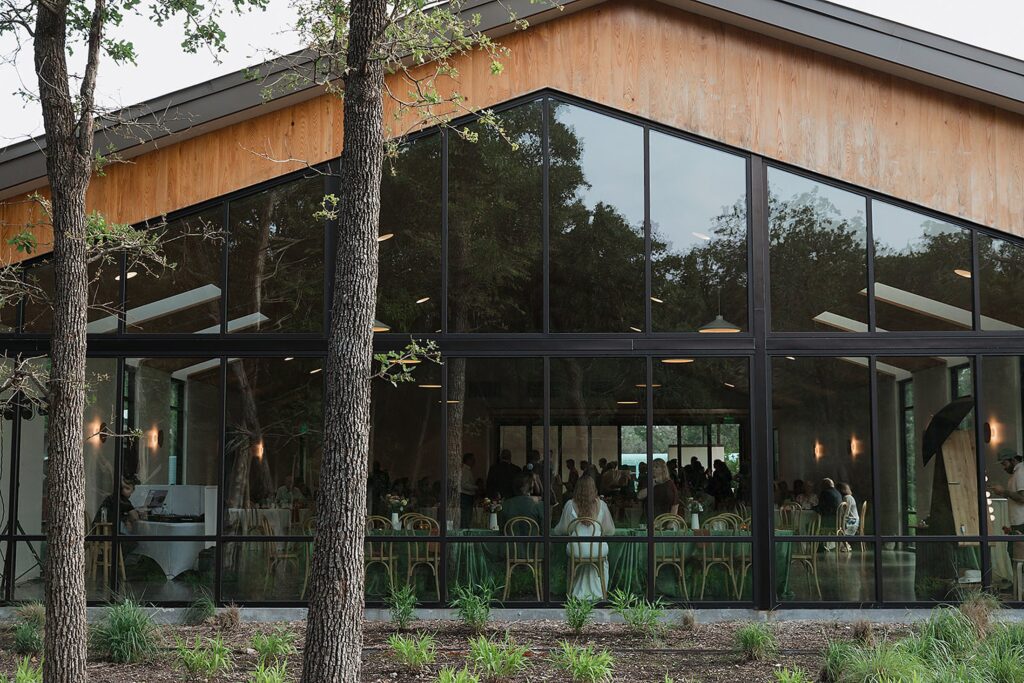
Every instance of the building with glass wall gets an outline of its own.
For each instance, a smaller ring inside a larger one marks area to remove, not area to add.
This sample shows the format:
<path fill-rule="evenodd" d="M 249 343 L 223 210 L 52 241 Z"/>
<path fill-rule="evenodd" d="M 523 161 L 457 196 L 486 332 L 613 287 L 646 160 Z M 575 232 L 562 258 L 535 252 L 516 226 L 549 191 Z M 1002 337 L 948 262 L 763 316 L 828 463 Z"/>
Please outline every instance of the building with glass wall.
<path fill-rule="evenodd" d="M 954 599 L 988 587 L 1012 603 L 1024 598 L 1024 506 L 1005 494 L 1024 445 L 1024 78 L 1019 62 L 813 0 L 724 13 L 725 0 L 672 5 L 611 1 L 554 14 L 536 5 L 532 28 L 505 37 L 514 54 L 504 76 L 484 82 L 467 56 L 464 84 L 472 102 L 495 109 L 507 140 L 467 118 L 451 129 L 418 131 L 402 144 L 383 181 L 376 347 L 400 350 L 411 338 L 437 340 L 444 362 L 418 364 L 410 384 L 374 380 L 366 536 L 367 602 L 378 604 L 392 583 L 410 582 L 423 604 L 445 604 L 457 585 L 492 582 L 503 605 L 555 605 L 572 595 L 604 596 L 616 587 L 678 604 L 758 607 L 910 605 Z M 156 273 L 129 262 L 95 274 L 89 328 L 89 401 L 86 411 L 87 583 L 94 602 L 126 590 L 154 603 L 183 604 L 206 592 L 222 604 L 303 604 L 318 489 L 334 224 L 313 218 L 324 192 L 344 192 L 328 172 L 337 155 L 338 103 L 314 91 L 257 105 L 257 84 L 233 74 L 170 98 L 193 119 L 155 146 L 120 141 L 136 160 L 95 180 L 91 202 L 113 219 L 160 229 L 173 267 Z M 0 507 L 4 600 L 37 599 L 42 591 L 47 414 L 17 399 L 2 416 Z M 0 152 L 0 217 L 7 232 L 29 223 L 24 192 L 39 185 L 40 152 L 26 143 Z M 21 355 L 45 366 L 50 313 L 34 300 L 0 313 L 8 364 Z M 252 140 L 265 139 L 314 171 L 253 158 Z M 53 278 L 45 253 L 25 261 L 24 277 L 45 291 Z M 596 46 L 593 56 L 568 65 L 581 45 Z M 480 135 L 473 143 L 454 132 L 464 125 Z"/>

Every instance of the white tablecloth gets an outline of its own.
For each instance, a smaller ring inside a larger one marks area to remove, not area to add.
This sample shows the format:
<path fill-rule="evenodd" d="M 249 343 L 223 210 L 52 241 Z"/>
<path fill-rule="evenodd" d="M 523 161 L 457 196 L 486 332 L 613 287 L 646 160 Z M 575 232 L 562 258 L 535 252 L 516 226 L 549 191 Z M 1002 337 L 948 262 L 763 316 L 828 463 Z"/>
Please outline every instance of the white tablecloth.
<path fill-rule="evenodd" d="M 131 540 L 137 542 L 134 553 L 150 557 L 162 568 L 169 579 L 194 568 L 199 554 L 206 546 L 208 542 L 195 540 L 183 541 L 155 541 L 145 540 L 144 536 L 199 536 L 205 534 L 205 525 L 201 523 L 174 523 L 140 520 L 135 523 Z"/>

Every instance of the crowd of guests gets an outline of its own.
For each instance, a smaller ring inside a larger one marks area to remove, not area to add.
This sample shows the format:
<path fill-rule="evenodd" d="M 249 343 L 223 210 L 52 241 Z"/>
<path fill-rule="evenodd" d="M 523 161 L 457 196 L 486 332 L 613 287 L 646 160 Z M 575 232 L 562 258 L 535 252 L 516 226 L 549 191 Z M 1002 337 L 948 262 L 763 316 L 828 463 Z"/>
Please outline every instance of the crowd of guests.
<path fill-rule="evenodd" d="M 846 535 L 857 535 L 860 523 L 860 518 L 856 500 L 853 495 L 851 486 L 845 482 L 841 482 L 837 485 L 832 478 L 823 478 L 816 493 L 812 489 L 804 480 L 795 479 L 791 488 L 786 480 L 777 480 L 774 485 L 774 498 L 776 507 L 794 506 L 804 510 L 812 510 L 819 513 L 824 520 L 836 520 L 837 528 L 841 527 Z M 847 503 L 845 519 L 836 519 L 837 514 L 842 503 Z M 848 550 L 848 544 L 844 544 L 843 550 Z"/>

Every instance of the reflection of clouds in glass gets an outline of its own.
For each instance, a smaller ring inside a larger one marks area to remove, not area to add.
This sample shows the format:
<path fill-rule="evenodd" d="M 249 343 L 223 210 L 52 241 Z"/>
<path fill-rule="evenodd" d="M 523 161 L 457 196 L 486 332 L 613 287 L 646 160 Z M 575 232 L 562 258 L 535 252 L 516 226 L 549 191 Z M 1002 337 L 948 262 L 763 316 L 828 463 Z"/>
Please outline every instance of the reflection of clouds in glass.
<path fill-rule="evenodd" d="M 727 212 L 744 195 L 746 170 L 744 158 L 661 133 L 652 130 L 650 140 L 651 221 L 655 236 L 665 242 L 667 251 L 685 252 L 705 244 L 716 237 L 717 218 Z"/>
<path fill-rule="evenodd" d="M 642 229 L 644 212 L 643 181 L 643 129 L 639 126 L 574 106 L 558 103 L 553 108 L 555 120 L 571 129 L 580 143 L 580 165 L 584 172 L 586 184 L 579 186 L 576 190 L 577 197 L 592 211 L 599 202 L 615 208 L 631 226 Z"/>
<path fill-rule="evenodd" d="M 961 235 L 968 238 L 967 231 L 952 225 L 912 211 L 879 201 L 874 201 L 872 205 L 872 219 L 873 233 L 876 249 L 879 253 L 911 253 L 925 251 L 929 248 L 929 239 L 945 235 Z"/>

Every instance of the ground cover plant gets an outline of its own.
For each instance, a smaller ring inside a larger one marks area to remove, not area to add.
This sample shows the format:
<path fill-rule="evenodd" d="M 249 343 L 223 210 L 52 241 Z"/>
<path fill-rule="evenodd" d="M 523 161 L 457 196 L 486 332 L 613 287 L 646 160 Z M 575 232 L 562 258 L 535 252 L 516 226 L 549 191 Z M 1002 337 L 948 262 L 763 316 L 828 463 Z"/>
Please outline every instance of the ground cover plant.
<path fill-rule="evenodd" d="M 157 630 L 150 616 L 140 604 L 131 598 L 125 598 L 120 602 L 110 605 L 101 620 L 92 631 L 92 643 L 99 653 L 105 658 L 117 663 L 133 663 L 142 661 L 154 653 L 157 647 L 158 635 Z"/>
<path fill-rule="evenodd" d="M 649 638 L 655 638 L 664 634 L 665 628 L 662 620 L 666 613 L 664 603 L 659 599 L 651 602 L 644 598 L 618 589 L 611 592 L 610 599 L 613 612 L 623 618 L 629 629 L 633 634 Z"/>
<path fill-rule="evenodd" d="M 232 668 L 232 657 L 230 649 L 226 646 L 221 636 L 207 639 L 204 643 L 198 636 L 192 643 L 180 640 L 177 641 L 177 652 L 179 665 L 186 672 L 209 678 L 225 672 Z"/>
<path fill-rule="evenodd" d="M 596 651 L 592 645 L 580 646 L 562 640 L 560 647 L 551 654 L 550 659 L 556 668 L 569 674 L 573 681 L 584 683 L 597 683 L 611 679 L 613 670 L 614 658 L 607 650 Z"/>
<path fill-rule="evenodd" d="M 749 661 L 761 661 L 769 658 L 776 654 L 778 648 L 775 636 L 768 624 L 754 622 L 743 626 L 736 632 L 735 643 L 742 656 Z"/>
<path fill-rule="evenodd" d="M 399 634 L 394 634 L 388 638 L 388 644 L 391 649 L 392 655 L 397 662 L 411 669 L 418 670 L 435 661 L 436 657 L 435 639 L 429 634 L 424 634 L 417 636 L 406 636 Z"/>

